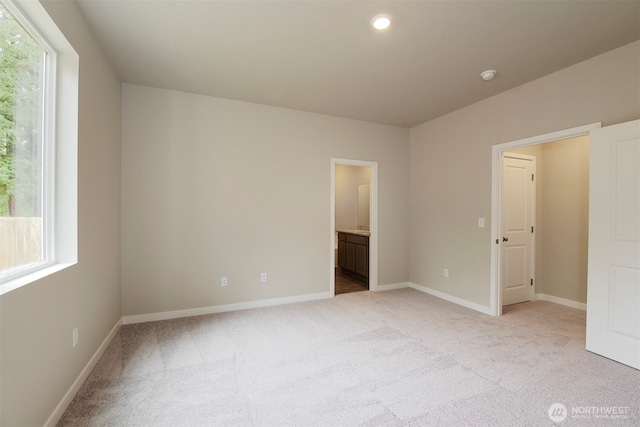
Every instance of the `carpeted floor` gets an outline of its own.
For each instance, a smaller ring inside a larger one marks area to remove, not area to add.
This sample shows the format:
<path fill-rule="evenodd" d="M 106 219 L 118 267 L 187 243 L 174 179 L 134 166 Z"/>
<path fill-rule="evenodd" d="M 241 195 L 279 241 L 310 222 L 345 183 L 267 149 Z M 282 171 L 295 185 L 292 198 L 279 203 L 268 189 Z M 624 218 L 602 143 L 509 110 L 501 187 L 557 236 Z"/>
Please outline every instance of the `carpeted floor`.
<path fill-rule="evenodd" d="M 640 372 L 584 350 L 585 312 L 541 301 L 506 307 L 500 319 L 483 315 L 408 288 L 378 293 L 356 292 L 332 299 L 182 319 L 123 326 L 61 420 L 59 426 L 358 426 L 532 426 L 555 425 L 547 414 L 551 404 L 562 403 L 569 413 L 561 425 L 640 425 Z M 615 407 L 619 419 L 602 418 Z"/>

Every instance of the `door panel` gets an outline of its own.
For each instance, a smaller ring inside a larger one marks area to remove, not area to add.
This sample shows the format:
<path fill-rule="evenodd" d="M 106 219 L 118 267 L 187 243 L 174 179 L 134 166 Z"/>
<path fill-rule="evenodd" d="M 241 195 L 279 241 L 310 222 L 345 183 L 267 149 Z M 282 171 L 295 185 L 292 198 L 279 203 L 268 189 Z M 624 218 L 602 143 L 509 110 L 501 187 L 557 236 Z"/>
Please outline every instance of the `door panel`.
<path fill-rule="evenodd" d="M 587 301 L 587 326 L 586 349 L 633 367 L 640 369 L 640 120 L 591 131 L 590 141 L 589 250 Z"/>
<path fill-rule="evenodd" d="M 525 245 L 514 245 L 506 248 L 505 251 L 505 257 L 507 277 L 506 286 L 505 286 L 507 290 L 515 290 L 529 284 L 524 282 L 527 281 L 524 273 L 527 269 L 526 265 L 527 259 L 527 251 Z"/>
<path fill-rule="evenodd" d="M 346 269 L 351 271 L 355 271 L 356 267 L 356 246 L 354 243 L 348 242 L 346 244 L 346 261 L 345 266 L 346 264 Z"/>
<path fill-rule="evenodd" d="M 526 161 L 518 161 L 518 159 L 507 158 L 505 168 L 505 195 L 507 196 L 505 200 L 505 232 L 524 232 L 527 222 L 527 207 L 526 198 L 528 194 L 527 185 L 530 179 L 529 168 L 529 163 Z"/>
<path fill-rule="evenodd" d="M 640 180 L 640 171 L 638 168 L 638 158 L 640 155 L 637 142 L 631 139 L 617 141 L 615 144 L 615 160 L 614 164 L 615 170 L 615 190 L 614 194 L 615 200 L 614 219 L 616 240 L 625 241 L 637 242 L 640 234 L 640 198 L 637 184 Z"/>
<path fill-rule="evenodd" d="M 368 254 L 368 247 L 363 245 L 356 245 L 355 250 L 355 255 L 356 265 L 355 272 L 360 275 L 364 277 L 368 277 L 368 264 L 367 260 Z"/>
<path fill-rule="evenodd" d="M 635 269 L 612 266 L 610 270 L 611 285 L 610 296 L 611 300 L 610 309 L 612 315 L 611 320 L 611 331 L 618 334 L 632 338 L 638 339 L 640 336 L 640 320 L 638 317 L 638 303 L 640 296 L 638 283 L 640 283 L 640 271 Z M 629 322 L 629 319 L 634 320 Z"/>
<path fill-rule="evenodd" d="M 502 304 L 507 305 L 528 301 L 532 299 L 533 293 L 531 282 L 533 275 L 533 240 L 532 227 L 534 223 L 535 209 L 535 192 L 532 178 L 535 170 L 535 157 L 517 154 L 506 153 L 503 157 L 501 207 L 501 268 Z"/>

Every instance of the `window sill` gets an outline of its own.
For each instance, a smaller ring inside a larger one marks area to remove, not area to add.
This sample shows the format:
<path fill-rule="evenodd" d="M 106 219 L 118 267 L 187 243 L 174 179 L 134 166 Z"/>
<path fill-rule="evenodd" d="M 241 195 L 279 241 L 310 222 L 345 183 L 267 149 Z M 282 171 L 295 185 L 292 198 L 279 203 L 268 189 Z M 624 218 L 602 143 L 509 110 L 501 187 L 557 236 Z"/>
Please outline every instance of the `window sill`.
<path fill-rule="evenodd" d="M 45 267 L 33 272 L 24 275 L 0 284 L 0 296 L 24 286 L 42 279 L 63 270 L 76 264 L 75 262 L 73 263 L 60 263 Z"/>

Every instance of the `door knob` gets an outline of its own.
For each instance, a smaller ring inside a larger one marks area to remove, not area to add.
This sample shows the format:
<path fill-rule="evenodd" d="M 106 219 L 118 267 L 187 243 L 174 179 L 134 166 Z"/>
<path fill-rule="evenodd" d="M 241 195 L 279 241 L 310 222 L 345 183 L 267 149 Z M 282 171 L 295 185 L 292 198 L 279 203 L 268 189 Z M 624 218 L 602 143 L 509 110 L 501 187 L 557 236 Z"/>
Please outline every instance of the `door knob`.
<path fill-rule="evenodd" d="M 503 237 L 503 242 L 507 242 L 508 240 L 508 238 L 507 237 Z"/>

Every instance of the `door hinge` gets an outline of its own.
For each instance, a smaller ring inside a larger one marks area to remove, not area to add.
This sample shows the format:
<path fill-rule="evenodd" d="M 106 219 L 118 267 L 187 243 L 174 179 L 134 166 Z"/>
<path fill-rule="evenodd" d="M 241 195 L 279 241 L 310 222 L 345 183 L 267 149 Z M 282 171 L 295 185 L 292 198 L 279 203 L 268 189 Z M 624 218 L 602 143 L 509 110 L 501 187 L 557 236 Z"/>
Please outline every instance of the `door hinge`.
<path fill-rule="evenodd" d="M 531 226 L 531 233 L 534 233 L 534 226 Z"/>
<path fill-rule="evenodd" d="M 496 239 L 496 244 L 499 244 L 499 239 Z"/>
<path fill-rule="evenodd" d="M 531 277 L 530 283 L 532 287 L 533 285 L 533 279 Z"/>
<path fill-rule="evenodd" d="M 534 174 L 532 174 L 532 181 L 534 181 Z"/>

